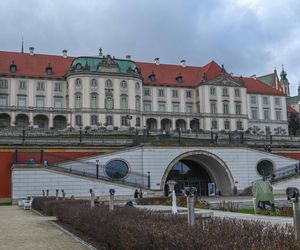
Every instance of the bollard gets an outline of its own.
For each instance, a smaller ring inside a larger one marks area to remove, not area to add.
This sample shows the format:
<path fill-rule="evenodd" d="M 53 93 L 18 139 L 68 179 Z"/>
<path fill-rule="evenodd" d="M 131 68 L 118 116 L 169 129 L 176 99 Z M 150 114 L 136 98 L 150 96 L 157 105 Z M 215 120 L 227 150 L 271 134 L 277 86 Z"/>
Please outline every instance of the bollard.
<path fill-rule="evenodd" d="M 92 210 L 94 208 L 95 204 L 95 194 L 93 190 L 94 189 L 90 189 L 91 199 L 91 204 L 90 205 Z"/>
<path fill-rule="evenodd" d="M 47 188 L 46 192 L 46 196 L 48 199 L 49 194 L 49 190 Z"/>
<path fill-rule="evenodd" d="M 187 200 L 188 212 L 188 225 L 192 227 L 195 225 L 195 221 L 194 204 L 194 196 L 187 196 Z"/>
<path fill-rule="evenodd" d="M 293 217 L 294 227 L 295 239 L 298 241 L 300 241 L 300 205 L 298 199 L 294 201 L 293 202 Z"/>
<path fill-rule="evenodd" d="M 65 193 L 64 189 L 61 190 L 62 194 L 62 199 L 65 200 Z"/>
<path fill-rule="evenodd" d="M 58 200 L 58 195 L 59 191 L 60 190 L 56 189 L 56 200 Z"/>
<path fill-rule="evenodd" d="M 110 189 L 109 191 L 110 195 L 109 206 L 109 210 L 111 213 L 114 209 L 114 198 L 115 190 L 114 189 Z"/>
<path fill-rule="evenodd" d="M 42 191 L 42 195 L 44 198 L 45 194 L 45 191 L 43 189 Z"/>

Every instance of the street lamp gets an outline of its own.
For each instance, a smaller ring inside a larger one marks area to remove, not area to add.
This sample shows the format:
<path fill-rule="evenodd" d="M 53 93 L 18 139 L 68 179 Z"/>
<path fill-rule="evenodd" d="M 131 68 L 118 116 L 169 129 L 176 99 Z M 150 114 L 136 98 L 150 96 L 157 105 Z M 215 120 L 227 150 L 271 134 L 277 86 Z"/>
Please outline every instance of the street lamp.
<path fill-rule="evenodd" d="M 244 130 L 245 129 L 241 128 L 241 144 L 244 144 Z"/>
<path fill-rule="evenodd" d="M 82 127 L 80 125 L 79 138 L 80 144 L 82 141 Z"/>
<path fill-rule="evenodd" d="M 130 130 L 131 125 L 131 121 L 133 117 L 134 116 L 128 115 L 125 117 L 129 120 L 129 124 L 128 125 Z"/>
<path fill-rule="evenodd" d="M 179 135 L 178 140 L 179 145 L 181 142 L 181 128 L 179 127 L 177 128 L 178 132 L 178 137 Z"/>
<path fill-rule="evenodd" d="M 196 124 L 196 137 L 198 137 L 199 127 L 199 119 L 197 118 L 193 118 L 193 122 L 194 120 Z"/>
<path fill-rule="evenodd" d="M 213 128 L 211 126 L 211 132 L 210 130 L 211 134 L 211 143 L 213 143 Z"/>
<path fill-rule="evenodd" d="M 99 160 L 96 160 L 96 177 L 98 180 L 99 176 Z"/>

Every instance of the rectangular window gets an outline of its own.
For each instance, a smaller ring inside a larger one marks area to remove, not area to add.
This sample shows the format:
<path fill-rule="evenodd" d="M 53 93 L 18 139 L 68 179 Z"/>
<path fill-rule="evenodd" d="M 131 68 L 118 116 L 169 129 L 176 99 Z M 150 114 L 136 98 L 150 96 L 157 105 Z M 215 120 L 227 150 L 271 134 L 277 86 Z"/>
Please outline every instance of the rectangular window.
<path fill-rule="evenodd" d="M 236 114 L 239 115 L 241 114 L 241 104 L 240 103 L 236 103 L 235 106 L 236 110 Z"/>
<path fill-rule="evenodd" d="M 149 112 L 151 111 L 151 103 L 144 103 L 144 111 Z"/>
<path fill-rule="evenodd" d="M 7 96 L 3 95 L 0 95 L 0 106 L 2 107 L 7 106 L 7 102 L 8 104 L 7 100 Z"/>
<path fill-rule="evenodd" d="M 193 111 L 193 106 L 191 104 L 187 104 L 189 105 L 186 105 L 186 112 L 188 113 L 192 113 Z"/>
<path fill-rule="evenodd" d="M 140 117 L 136 117 L 136 125 L 134 126 L 139 127 L 141 126 L 141 121 Z"/>
<path fill-rule="evenodd" d="M 269 120 L 269 109 L 264 109 L 264 120 Z"/>
<path fill-rule="evenodd" d="M 281 102 L 280 101 L 280 97 L 275 97 L 275 104 L 276 106 L 280 106 Z"/>
<path fill-rule="evenodd" d="M 62 108 L 62 98 L 54 98 L 54 108 Z"/>
<path fill-rule="evenodd" d="M 136 109 L 137 111 L 141 111 L 141 98 L 140 97 L 136 97 Z"/>
<path fill-rule="evenodd" d="M 211 128 L 213 129 L 217 129 L 218 128 L 217 124 L 217 120 L 212 120 L 211 123 Z"/>
<path fill-rule="evenodd" d="M 276 120 L 279 120 L 277 121 L 281 120 L 281 112 L 282 114 L 281 110 L 276 110 L 275 112 L 276 118 Z"/>
<path fill-rule="evenodd" d="M 61 92 L 62 90 L 62 84 L 57 82 L 56 82 L 54 86 L 54 91 Z"/>
<path fill-rule="evenodd" d="M 160 97 L 164 97 L 164 89 L 158 89 L 158 96 Z"/>
<path fill-rule="evenodd" d="M 105 108 L 108 109 L 113 109 L 113 98 L 111 96 L 107 96 L 109 97 L 106 97 L 105 104 Z"/>
<path fill-rule="evenodd" d="M 240 97 L 240 89 L 235 89 L 235 97 Z"/>
<path fill-rule="evenodd" d="M 25 107 L 26 105 L 26 96 L 18 96 L 18 107 Z"/>
<path fill-rule="evenodd" d="M 177 104 L 173 103 L 172 106 L 172 111 L 175 112 L 180 112 L 179 105 L 180 104 L 175 103 Z"/>
<path fill-rule="evenodd" d="M 223 105 L 223 113 L 225 114 L 229 114 L 229 104 L 226 102 L 224 102 Z"/>
<path fill-rule="evenodd" d="M 196 96 L 199 97 L 199 89 L 197 89 L 196 92 Z"/>
<path fill-rule="evenodd" d="M 126 116 L 122 116 L 121 119 L 121 125 L 124 126 L 128 126 L 128 118 Z"/>
<path fill-rule="evenodd" d="M 8 80 L 4 79 L 0 79 L 0 88 L 3 89 L 7 89 L 8 87 Z"/>
<path fill-rule="evenodd" d="M 191 98 L 192 96 L 192 94 L 190 90 L 187 90 L 186 93 L 186 98 Z"/>
<path fill-rule="evenodd" d="M 36 90 L 39 91 L 44 91 L 45 89 L 44 82 L 37 82 L 36 85 Z"/>
<path fill-rule="evenodd" d="M 44 106 L 44 98 L 37 98 L 36 101 L 36 107 L 41 108 L 45 107 Z"/>
<path fill-rule="evenodd" d="M 228 92 L 228 88 L 223 88 L 222 91 L 222 95 L 225 96 L 229 96 Z"/>
<path fill-rule="evenodd" d="M 257 110 L 258 109 L 251 109 L 251 118 L 254 119 L 258 119 Z"/>
<path fill-rule="evenodd" d="M 75 124 L 78 126 L 82 126 L 82 116 L 80 115 L 76 115 L 75 118 Z"/>
<path fill-rule="evenodd" d="M 144 91 L 144 96 L 150 96 L 150 89 L 149 88 L 145 88 Z"/>
<path fill-rule="evenodd" d="M 165 112 L 165 104 L 163 103 L 159 103 L 159 112 Z"/>
<path fill-rule="evenodd" d="M 97 115 L 91 115 L 91 125 L 97 125 L 98 123 L 98 119 Z"/>
<path fill-rule="evenodd" d="M 120 108 L 123 109 L 128 109 L 128 107 L 127 96 L 121 96 L 120 104 Z"/>
<path fill-rule="evenodd" d="M 242 122 L 241 121 L 237 121 L 236 124 L 237 131 L 238 130 L 242 130 Z"/>
<path fill-rule="evenodd" d="M 113 117 L 111 116 L 106 116 L 106 125 L 109 126 L 113 125 Z"/>
<path fill-rule="evenodd" d="M 81 95 L 76 95 L 75 98 L 75 108 L 77 108 L 77 109 L 82 107 L 81 102 Z"/>
<path fill-rule="evenodd" d="M 225 130 L 229 130 L 230 128 L 230 122 L 227 120 L 225 120 L 224 123 L 224 128 Z"/>
<path fill-rule="evenodd" d="M 211 87 L 210 90 L 210 95 L 212 96 L 216 96 L 216 89 L 213 87 Z"/>
<path fill-rule="evenodd" d="M 97 108 L 97 95 L 93 94 L 92 96 L 91 94 L 91 108 Z"/>
<path fill-rule="evenodd" d="M 263 103 L 264 105 L 268 105 L 269 103 L 269 97 L 265 96 L 263 96 Z"/>
<path fill-rule="evenodd" d="M 178 97 L 178 90 L 172 90 L 172 97 Z"/>
<path fill-rule="evenodd" d="M 211 102 L 210 105 L 211 114 L 212 113 L 214 114 L 217 113 L 217 107 L 215 102 Z"/>
<path fill-rule="evenodd" d="M 255 105 L 257 103 L 256 100 L 256 96 L 250 96 L 250 101 L 252 105 Z"/>
<path fill-rule="evenodd" d="M 20 80 L 19 83 L 19 89 L 22 90 L 26 90 L 27 88 L 27 82 L 24 80 Z"/>

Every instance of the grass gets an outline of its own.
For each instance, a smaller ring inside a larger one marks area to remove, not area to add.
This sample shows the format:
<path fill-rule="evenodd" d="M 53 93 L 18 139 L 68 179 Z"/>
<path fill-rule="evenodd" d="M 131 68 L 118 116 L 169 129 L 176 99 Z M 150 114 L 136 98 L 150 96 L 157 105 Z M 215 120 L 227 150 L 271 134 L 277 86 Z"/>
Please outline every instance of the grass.
<path fill-rule="evenodd" d="M 12 204 L 12 202 L 11 201 L 7 201 L 5 202 L 0 202 L 0 206 L 11 206 Z"/>
<path fill-rule="evenodd" d="M 239 209 L 238 211 L 239 213 L 250 214 L 255 214 L 255 213 L 254 209 Z"/>

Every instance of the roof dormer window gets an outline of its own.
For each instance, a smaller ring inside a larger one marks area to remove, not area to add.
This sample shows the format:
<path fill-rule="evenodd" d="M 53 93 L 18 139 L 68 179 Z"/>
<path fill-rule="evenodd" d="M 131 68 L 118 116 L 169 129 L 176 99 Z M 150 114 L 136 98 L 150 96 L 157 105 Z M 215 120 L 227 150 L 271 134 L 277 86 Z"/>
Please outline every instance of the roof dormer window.
<path fill-rule="evenodd" d="M 177 84 L 178 83 L 183 83 L 183 78 L 180 73 L 179 76 L 176 77 Z"/>
<path fill-rule="evenodd" d="M 12 73 L 16 73 L 17 69 L 17 66 L 14 62 L 13 60 L 12 63 L 10 66 L 10 72 Z"/>
<path fill-rule="evenodd" d="M 77 63 L 75 66 L 76 70 L 82 70 L 82 68 L 83 68 L 81 63 Z"/>
<path fill-rule="evenodd" d="M 53 74 L 53 70 L 50 63 L 49 63 L 48 67 L 46 69 L 46 74 L 48 75 L 52 75 Z"/>
<path fill-rule="evenodd" d="M 154 82 L 156 80 L 156 76 L 153 71 L 152 72 L 149 76 L 150 77 L 148 77 L 150 81 Z"/>

